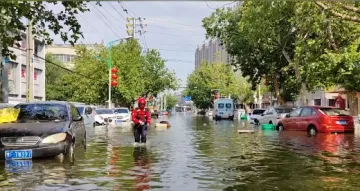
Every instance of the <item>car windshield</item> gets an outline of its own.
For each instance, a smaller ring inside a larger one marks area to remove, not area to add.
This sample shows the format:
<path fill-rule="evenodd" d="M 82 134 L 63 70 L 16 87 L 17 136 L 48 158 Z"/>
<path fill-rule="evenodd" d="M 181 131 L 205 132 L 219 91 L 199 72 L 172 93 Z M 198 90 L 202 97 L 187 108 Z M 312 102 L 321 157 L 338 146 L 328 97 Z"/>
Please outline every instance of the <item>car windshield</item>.
<path fill-rule="evenodd" d="M 280 114 L 289 113 L 293 111 L 293 109 L 289 108 L 275 108 L 276 112 Z"/>
<path fill-rule="evenodd" d="M 114 114 L 114 110 L 108 109 L 99 109 L 95 111 L 97 112 L 95 113 L 100 114 Z"/>
<path fill-rule="evenodd" d="M 254 115 L 259 115 L 263 113 L 264 113 L 265 110 L 255 110 L 251 113 Z"/>
<path fill-rule="evenodd" d="M 19 116 L 18 114 L 17 122 L 39 121 L 65 121 L 69 119 L 69 118 L 66 105 L 60 104 L 20 104 L 16 106 L 15 107 L 15 108 L 20 109 Z"/>
<path fill-rule="evenodd" d="M 326 115 L 333 116 L 349 116 L 349 113 L 347 111 L 335 108 L 319 108 L 318 110 L 324 114 Z"/>
<path fill-rule="evenodd" d="M 76 107 L 80 114 L 83 115 L 84 111 L 84 107 Z"/>
<path fill-rule="evenodd" d="M 115 109 L 115 111 L 113 112 L 118 113 L 129 113 L 128 109 L 124 109 L 126 108 L 122 109 Z"/>

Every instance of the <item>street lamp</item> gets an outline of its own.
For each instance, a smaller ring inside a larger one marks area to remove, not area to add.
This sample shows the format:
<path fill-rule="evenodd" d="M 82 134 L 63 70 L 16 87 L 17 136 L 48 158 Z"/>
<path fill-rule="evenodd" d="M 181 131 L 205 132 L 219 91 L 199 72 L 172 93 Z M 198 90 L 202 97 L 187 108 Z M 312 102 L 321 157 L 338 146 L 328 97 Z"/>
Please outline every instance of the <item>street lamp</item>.
<path fill-rule="evenodd" d="M 127 39 L 134 38 L 131 36 L 127 36 L 127 37 L 115 40 L 109 42 L 106 47 L 108 51 L 108 57 L 106 61 L 107 61 L 109 74 L 109 85 L 108 83 L 109 88 L 108 97 L 108 108 L 111 109 L 112 102 L 111 101 L 111 96 L 112 88 L 111 84 L 112 78 L 112 57 L 111 55 L 112 51 L 112 47 L 114 43 L 122 40 Z M 106 60 L 100 57 L 95 57 L 98 59 L 104 60 Z"/>

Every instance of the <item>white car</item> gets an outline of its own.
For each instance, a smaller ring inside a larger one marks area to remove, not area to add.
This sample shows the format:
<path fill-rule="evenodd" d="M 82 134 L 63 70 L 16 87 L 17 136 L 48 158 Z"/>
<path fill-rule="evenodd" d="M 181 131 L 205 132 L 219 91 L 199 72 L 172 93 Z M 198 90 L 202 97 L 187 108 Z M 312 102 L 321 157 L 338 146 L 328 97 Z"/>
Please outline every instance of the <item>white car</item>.
<path fill-rule="evenodd" d="M 115 114 L 117 118 L 116 117 L 116 122 L 120 122 L 118 123 L 125 122 L 130 122 L 131 120 L 131 114 L 128 108 L 123 107 L 121 108 L 115 108 L 114 111 Z"/>
<path fill-rule="evenodd" d="M 266 124 L 273 124 L 276 126 L 281 118 L 283 118 L 294 109 L 290 107 L 270 107 L 258 118 L 259 122 L 259 125 Z"/>
<path fill-rule="evenodd" d="M 84 123 L 85 127 L 90 128 L 95 126 L 96 124 L 93 112 L 93 110 L 90 106 L 86 105 L 75 105 L 75 106 L 80 114 L 83 118 Z"/>
<path fill-rule="evenodd" d="M 238 108 L 237 113 L 238 118 L 239 118 L 247 113 L 246 112 L 244 109 L 239 109 Z"/>
<path fill-rule="evenodd" d="M 116 115 L 113 109 L 101 108 L 102 109 L 98 109 L 95 111 L 97 115 L 101 117 L 104 121 L 106 123 L 110 123 L 114 121 L 115 118 L 116 120 Z"/>
<path fill-rule="evenodd" d="M 265 109 L 253 109 L 252 113 L 250 115 L 250 122 L 251 124 L 255 124 L 257 125 L 259 123 L 258 118 L 260 118 L 262 114 L 267 110 Z"/>

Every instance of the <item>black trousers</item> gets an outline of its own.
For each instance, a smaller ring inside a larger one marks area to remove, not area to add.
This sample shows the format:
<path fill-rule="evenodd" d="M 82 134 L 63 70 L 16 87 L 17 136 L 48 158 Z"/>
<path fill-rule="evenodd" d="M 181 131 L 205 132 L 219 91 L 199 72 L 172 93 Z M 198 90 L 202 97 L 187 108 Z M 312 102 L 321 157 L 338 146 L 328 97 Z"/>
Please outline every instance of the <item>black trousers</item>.
<path fill-rule="evenodd" d="M 135 125 L 134 128 L 134 134 L 135 142 L 140 142 L 141 140 L 141 143 L 146 143 L 147 130 L 147 126 L 145 125 Z"/>

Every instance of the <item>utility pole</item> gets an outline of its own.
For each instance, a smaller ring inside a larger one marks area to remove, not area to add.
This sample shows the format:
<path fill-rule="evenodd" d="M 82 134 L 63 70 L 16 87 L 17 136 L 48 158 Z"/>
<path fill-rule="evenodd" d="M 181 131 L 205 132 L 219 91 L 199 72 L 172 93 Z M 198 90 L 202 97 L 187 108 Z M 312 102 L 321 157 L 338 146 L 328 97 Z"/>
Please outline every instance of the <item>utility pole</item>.
<path fill-rule="evenodd" d="M 261 110 L 262 106 L 261 94 L 260 89 L 260 83 L 258 86 L 258 101 L 259 107 Z"/>
<path fill-rule="evenodd" d="M 32 20 L 28 20 L 27 30 L 26 39 L 27 43 L 26 56 L 26 75 L 27 81 L 26 79 L 27 89 L 26 101 L 29 102 L 33 100 L 33 65 L 32 61 L 33 53 L 33 43 L 34 43 L 32 31 Z"/>
<path fill-rule="evenodd" d="M 148 26 L 143 24 L 142 25 L 142 21 L 146 19 L 147 18 L 143 18 L 139 17 L 138 18 L 128 17 L 127 20 L 126 29 L 127 27 L 127 34 L 135 39 L 136 37 L 136 33 L 139 33 L 141 37 L 146 31 L 143 30 L 144 26 Z M 141 29 L 139 30 L 136 28 L 140 26 Z M 139 24 L 137 24 L 137 21 L 139 21 Z"/>

